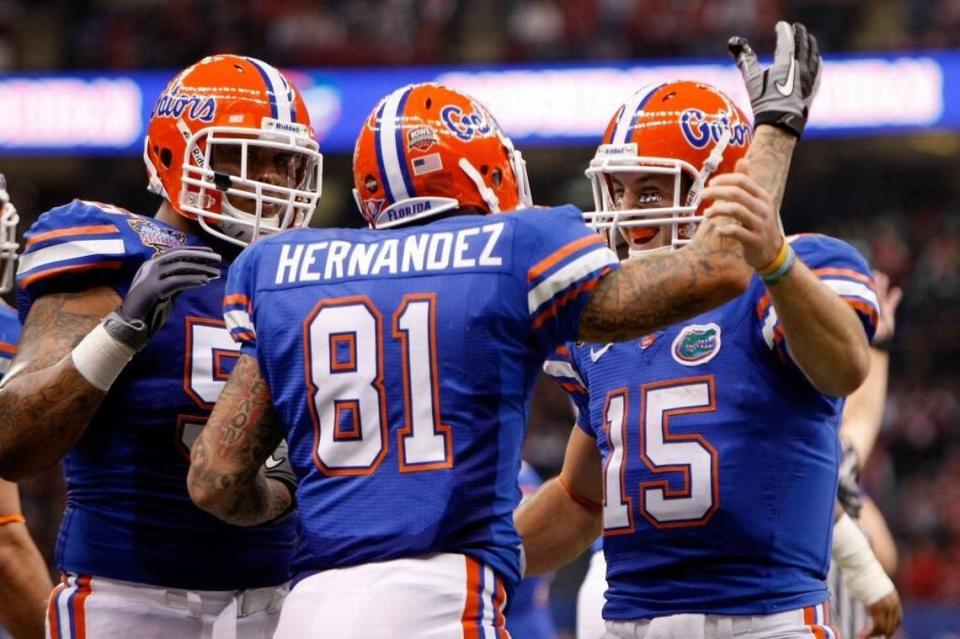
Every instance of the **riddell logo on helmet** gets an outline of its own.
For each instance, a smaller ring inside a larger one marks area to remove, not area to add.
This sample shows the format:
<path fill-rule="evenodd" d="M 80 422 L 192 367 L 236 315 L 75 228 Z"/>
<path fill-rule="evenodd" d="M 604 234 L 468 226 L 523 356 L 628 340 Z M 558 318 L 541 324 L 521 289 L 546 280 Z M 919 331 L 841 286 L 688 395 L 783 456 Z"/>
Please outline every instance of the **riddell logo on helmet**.
<path fill-rule="evenodd" d="M 437 135 L 430 126 L 418 126 L 409 131 L 408 138 L 408 150 L 413 150 L 426 151 L 439 141 Z"/>
<path fill-rule="evenodd" d="M 720 112 L 713 116 L 708 118 L 703 111 L 696 109 L 687 109 L 680 116 L 679 123 L 685 139 L 693 147 L 697 149 L 704 148 L 711 140 L 715 143 L 719 141 L 724 131 L 730 128 L 730 120 L 726 113 Z M 741 123 L 734 123 L 731 132 L 730 144 L 736 146 L 743 146 L 750 140 L 750 127 Z"/>
<path fill-rule="evenodd" d="M 212 122 L 216 112 L 216 98 L 193 94 L 182 94 L 178 91 L 182 88 L 178 85 L 172 88 L 170 92 L 166 92 L 161 95 L 154 107 L 151 117 L 169 117 L 177 119 L 183 117 L 204 122 Z"/>

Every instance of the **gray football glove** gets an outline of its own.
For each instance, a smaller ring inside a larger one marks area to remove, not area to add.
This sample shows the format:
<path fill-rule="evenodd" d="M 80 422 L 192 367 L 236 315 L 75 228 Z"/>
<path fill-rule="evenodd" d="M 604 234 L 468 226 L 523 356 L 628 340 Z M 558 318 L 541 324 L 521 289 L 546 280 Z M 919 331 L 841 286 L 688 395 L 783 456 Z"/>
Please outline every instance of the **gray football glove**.
<path fill-rule="evenodd" d="M 201 286 L 219 277 L 221 257 L 208 247 L 184 247 L 165 251 L 141 265 L 135 276 L 125 299 L 118 309 L 106 317 L 103 324 L 108 333 L 120 342 L 139 352 L 149 339 L 166 321 L 172 302 L 177 294 L 183 290 Z"/>
<path fill-rule="evenodd" d="M 743 76 L 752 106 L 755 126 L 766 124 L 775 126 L 800 137 L 806 124 L 810 107 L 818 89 L 821 75 L 822 60 L 815 37 L 800 23 L 789 24 L 781 20 L 776 25 L 777 38 L 773 65 L 765 69 L 758 64 L 757 56 L 745 38 L 736 35 L 728 41 L 728 48 Z"/>

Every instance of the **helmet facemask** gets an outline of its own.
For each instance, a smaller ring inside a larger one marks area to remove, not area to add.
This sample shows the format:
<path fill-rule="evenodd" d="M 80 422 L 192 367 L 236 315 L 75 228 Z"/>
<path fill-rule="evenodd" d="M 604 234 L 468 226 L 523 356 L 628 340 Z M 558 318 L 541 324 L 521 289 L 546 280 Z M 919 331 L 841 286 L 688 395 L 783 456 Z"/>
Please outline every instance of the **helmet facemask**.
<path fill-rule="evenodd" d="M 19 245 L 16 241 L 16 232 L 19 219 L 17 211 L 9 200 L 4 177 L 0 173 L 0 294 L 6 294 L 13 289 L 15 273 L 15 266 Z"/>
<path fill-rule="evenodd" d="M 600 145 L 585 174 L 591 183 L 596 210 L 583 213 L 586 223 L 602 235 L 613 250 L 626 244 L 630 258 L 655 250 L 644 246 L 648 241 L 635 231 L 639 229 L 659 229 L 669 225 L 671 235 L 669 244 L 661 248 L 677 249 L 690 242 L 703 218 L 701 209 L 702 191 L 707 181 L 723 160 L 723 154 L 731 140 L 731 132 L 728 126 L 723 132 L 701 167 L 696 167 L 684 160 L 665 157 L 640 156 L 636 143 Z M 623 209 L 615 196 L 612 186 L 612 176 L 634 177 L 643 174 L 673 176 L 672 201 L 666 206 Z"/>
<path fill-rule="evenodd" d="M 298 125 L 284 124 L 285 130 L 269 126 L 271 122 L 265 121 L 263 130 L 235 127 L 209 127 L 201 129 L 188 138 L 182 166 L 182 185 L 178 205 L 181 210 L 196 215 L 200 226 L 209 233 L 230 243 L 246 246 L 260 237 L 284 230 L 308 225 L 321 195 L 322 158 L 316 141 L 309 137 L 305 126 L 302 131 L 291 132 L 287 129 Z M 263 181 L 264 164 L 274 163 L 268 174 L 277 175 L 272 181 Z"/>

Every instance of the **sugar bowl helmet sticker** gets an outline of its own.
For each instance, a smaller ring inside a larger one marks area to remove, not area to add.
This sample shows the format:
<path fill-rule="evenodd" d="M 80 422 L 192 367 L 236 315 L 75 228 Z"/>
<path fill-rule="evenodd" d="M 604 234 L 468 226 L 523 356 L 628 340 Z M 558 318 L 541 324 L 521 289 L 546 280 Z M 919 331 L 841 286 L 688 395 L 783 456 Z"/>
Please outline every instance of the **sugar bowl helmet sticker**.
<path fill-rule="evenodd" d="M 671 353 L 675 361 L 684 366 L 695 366 L 708 362 L 716 356 L 721 346 L 721 329 L 716 323 L 712 322 L 704 325 L 695 324 L 684 327 L 673 341 L 671 349 Z"/>

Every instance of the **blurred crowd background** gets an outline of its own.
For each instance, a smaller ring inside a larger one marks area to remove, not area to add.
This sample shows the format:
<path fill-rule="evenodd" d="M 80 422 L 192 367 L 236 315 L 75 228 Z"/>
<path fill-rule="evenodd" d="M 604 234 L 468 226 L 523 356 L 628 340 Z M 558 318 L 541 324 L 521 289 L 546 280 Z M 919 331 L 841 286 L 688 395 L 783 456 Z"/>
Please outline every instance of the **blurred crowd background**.
<path fill-rule="evenodd" d="M 0 71 L 152 68 L 173 70 L 216 50 L 259 56 L 281 67 L 585 60 L 722 55 L 729 34 L 746 34 L 759 50 L 772 50 L 775 19 L 803 20 L 817 36 L 825 53 L 960 48 L 960 3 L 956 0 L 637 0 L 329 0 L 0 0 Z M 804 141 L 797 154 L 783 211 L 787 232 L 822 231 L 849 240 L 905 291 L 892 352 L 891 384 L 883 430 L 865 474 L 865 486 L 888 519 L 901 552 L 897 584 L 907 601 L 960 604 L 960 238 L 960 135 L 932 132 L 913 136 Z M 21 232 L 46 208 L 76 197 L 114 202 L 141 213 L 152 213 L 158 202 L 145 192 L 144 168 L 138 158 L 33 158 L 0 160 L 23 218 Z M 589 185 L 582 175 L 592 148 L 533 150 L 527 154 L 535 199 L 543 205 L 571 201 L 591 207 Z M 44 553 L 52 556 L 64 492 L 58 472 L 25 485 L 25 513 Z M 350 195 L 350 157 L 329 154 L 325 159 L 324 194 L 315 225 L 360 226 Z M 527 446 L 528 458 L 547 476 L 558 470 L 569 428 L 565 410 L 548 406 L 537 414 Z M 559 576 L 554 595 L 562 601 L 576 589 L 573 577 Z M 570 601 L 559 621 L 569 625 Z"/>

